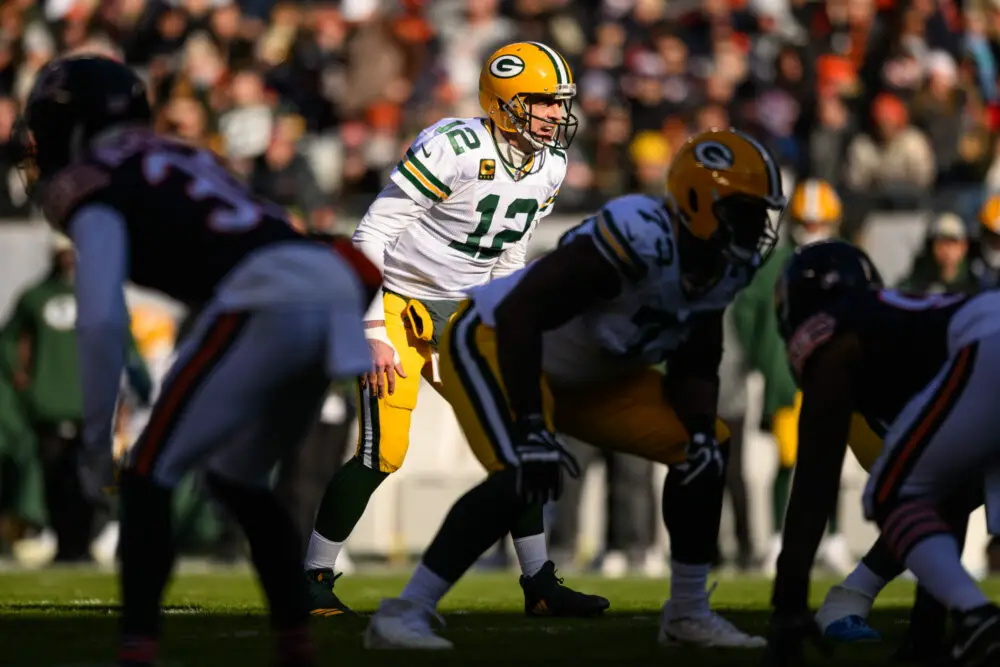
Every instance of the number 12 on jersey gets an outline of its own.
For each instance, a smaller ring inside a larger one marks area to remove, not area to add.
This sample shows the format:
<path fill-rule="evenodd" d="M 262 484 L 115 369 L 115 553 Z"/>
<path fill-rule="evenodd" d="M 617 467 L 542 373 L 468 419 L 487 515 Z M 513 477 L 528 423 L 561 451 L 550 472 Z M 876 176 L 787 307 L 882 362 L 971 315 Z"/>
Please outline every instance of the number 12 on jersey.
<path fill-rule="evenodd" d="M 504 219 L 513 220 L 520 214 L 525 214 L 526 218 L 522 229 L 518 230 L 507 229 L 497 233 L 489 246 L 481 245 L 483 237 L 488 234 L 500 202 L 500 197 L 494 193 L 484 197 L 477 205 L 475 211 L 481 214 L 479 224 L 468 236 L 465 241 L 452 241 L 448 246 L 473 258 L 490 259 L 497 257 L 503 252 L 505 244 L 509 246 L 520 241 L 530 228 L 539 209 L 538 201 L 530 199 L 515 199 L 508 205 L 504 214 Z"/>

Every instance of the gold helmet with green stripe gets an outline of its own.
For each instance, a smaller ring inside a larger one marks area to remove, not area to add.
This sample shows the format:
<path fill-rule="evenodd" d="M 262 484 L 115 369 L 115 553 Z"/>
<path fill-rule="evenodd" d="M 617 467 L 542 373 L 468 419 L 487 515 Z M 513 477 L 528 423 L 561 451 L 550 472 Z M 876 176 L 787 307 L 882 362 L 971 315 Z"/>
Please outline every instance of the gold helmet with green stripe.
<path fill-rule="evenodd" d="M 565 149 L 570 145 L 578 127 L 578 120 L 571 112 L 576 86 L 569 65 L 563 56 L 547 45 L 537 42 L 519 42 L 502 47 L 487 59 L 481 71 L 479 86 L 480 105 L 485 113 L 502 132 L 521 136 L 536 150 L 547 148 Z M 547 106 L 548 112 L 543 115 L 536 112 L 536 107 Z"/>

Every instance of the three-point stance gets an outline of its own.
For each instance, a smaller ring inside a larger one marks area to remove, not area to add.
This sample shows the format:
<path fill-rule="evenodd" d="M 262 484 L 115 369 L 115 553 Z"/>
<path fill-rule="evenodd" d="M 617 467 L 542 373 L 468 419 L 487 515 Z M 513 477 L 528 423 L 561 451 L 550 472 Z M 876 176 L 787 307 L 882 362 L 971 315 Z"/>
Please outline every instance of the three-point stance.
<path fill-rule="evenodd" d="M 662 643 L 682 642 L 711 646 L 760 647 L 764 639 L 748 636 L 710 610 L 707 577 L 714 552 L 721 512 L 728 429 L 716 416 L 723 311 L 768 255 L 777 237 L 777 220 L 784 205 L 779 172 L 771 156 L 753 138 L 732 129 L 700 133 L 681 148 L 669 169 L 666 199 L 635 195 L 613 199 L 596 215 L 564 235 L 557 250 L 516 273 L 473 290 L 447 328 L 441 346 L 442 390 L 456 411 L 470 445 L 490 475 L 455 504 L 399 599 L 384 600 L 366 631 L 365 645 L 375 648 L 448 648 L 451 643 L 433 633 L 430 623 L 440 599 L 483 552 L 533 505 L 559 496 L 563 466 L 575 473 L 575 463 L 556 438 L 556 431 L 670 465 L 662 504 L 672 547 L 672 596 L 663 609 L 660 637 Z M 667 360 L 666 377 L 651 367 Z"/>
<path fill-rule="evenodd" d="M 832 589 L 828 604 L 856 599 L 858 588 L 872 588 L 869 601 L 885 582 L 906 567 L 918 576 L 921 590 L 901 657 L 927 660 L 939 654 L 944 641 L 944 613 L 929 595 L 956 612 L 956 642 L 951 657 L 959 665 L 983 665 L 1000 650 L 1000 611 L 988 602 L 961 565 L 958 544 L 963 540 L 968 513 L 982 502 L 983 474 L 999 457 L 991 437 L 999 424 L 980 398 L 991 393 L 1000 335 L 999 299 L 996 294 L 913 297 L 885 288 L 867 255 L 848 243 L 830 241 L 799 248 L 779 282 L 776 302 L 782 335 L 787 339 L 789 360 L 803 391 L 799 456 L 774 590 L 771 647 L 777 665 L 792 665 L 800 659 L 803 641 L 819 637 L 819 630 L 807 607 L 809 573 L 828 513 L 837 494 L 846 444 L 849 440 L 860 463 L 871 472 L 865 494 L 866 516 L 878 522 L 882 535 L 862 566 L 842 585 Z"/>
<path fill-rule="evenodd" d="M 18 129 L 22 165 L 37 181 L 48 221 L 71 236 L 78 253 L 76 290 L 84 413 L 84 482 L 95 499 L 112 480 L 112 428 L 123 365 L 128 324 L 123 288 L 127 280 L 203 310 L 199 322 L 181 349 L 121 476 L 121 643 L 118 664 L 131 667 L 153 665 L 160 631 L 160 601 L 174 562 L 171 522 L 171 489 L 192 468 L 205 467 L 210 487 L 244 527 L 278 638 L 279 666 L 315 665 L 308 634 L 308 593 L 300 571 L 301 555 L 296 528 L 269 488 L 269 475 L 284 450 L 298 445 L 313 422 L 332 379 L 355 377 L 371 364 L 360 318 L 382 280 L 377 269 L 345 240 L 332 247 L 294 232 L 281 208 L 252 196 L 212 154 L 154 134 L 145 85 L 127 66 L 96 56 L 53 61 L 39 73 Z"/>

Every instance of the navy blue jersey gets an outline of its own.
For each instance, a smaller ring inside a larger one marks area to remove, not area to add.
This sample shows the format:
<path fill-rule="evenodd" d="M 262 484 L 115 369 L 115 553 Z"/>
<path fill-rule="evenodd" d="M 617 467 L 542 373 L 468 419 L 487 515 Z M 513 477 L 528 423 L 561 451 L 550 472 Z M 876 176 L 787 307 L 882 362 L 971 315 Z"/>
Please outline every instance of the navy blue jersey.
<path fill-rule="evenodd" d="M 854 332 L 860 341 L 862 357 L 854 385 L 855 410 L 861 413 L 875 432 L 882 435 L 911 397 L 929 383 L 948 358 L 948 328 L 952 317 L 971 296 L 955 294 L 939 294 L 927 296 L 912 296 L 894 290 L 882 289 L 855 292 L 817 312 L 800 324 L 789 339 L 788 354 L 794 372 L 799 375 L 813 352 L 839 332 Z"/>
<path fill-rule="evenodd" d="M 104 204 L 116 210 L 127 222 L 129 279 L 138 285 L 159 291 L 187 304 L 202 304 L 210 299 L 220 281 L 247 256 L 270 244 L 298 240 L 309 242 L 289 224 L 283 208 L 254 196 L 245 185 L 232 176 L 213 153 L 143 130 L 125 132 L 102 143 L 82 159 L 59 172 L 44 190 L 43 203 L 48 219 L 57 227 L 65 227 L 75 211 L 87 204 Z"/>

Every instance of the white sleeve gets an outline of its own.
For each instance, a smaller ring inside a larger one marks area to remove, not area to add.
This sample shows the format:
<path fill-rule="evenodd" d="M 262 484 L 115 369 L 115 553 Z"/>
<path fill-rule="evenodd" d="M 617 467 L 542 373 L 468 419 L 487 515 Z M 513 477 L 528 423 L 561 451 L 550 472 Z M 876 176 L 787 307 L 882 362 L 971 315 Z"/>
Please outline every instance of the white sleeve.
<path fill-rule="evenodd" d="M 77 252 L 75 289 L 77 305 L 77 336 L 83 397 L 83 439 L 85 447 L 111 447 L 115 415 L 126 355 L 126 344 L 129 321 L 123 289 L 127 274 L 127 230 L 125 220 L 117 210 L 104 204 L 91 204 L 83 207 L 73 215 L 67 226 Z"/>
<path fill-rule="evenodd" d="M 389 182 L 383 189 L 369 207 L 354 233 L 352 239 L 355 246 L 384 273 L 386 247 L 409 225 L 417 222 L 425 209 L 393 182 Z M 384 320 L 384 306 L 380 290 L 365 315 L 364 320 Z"/>

